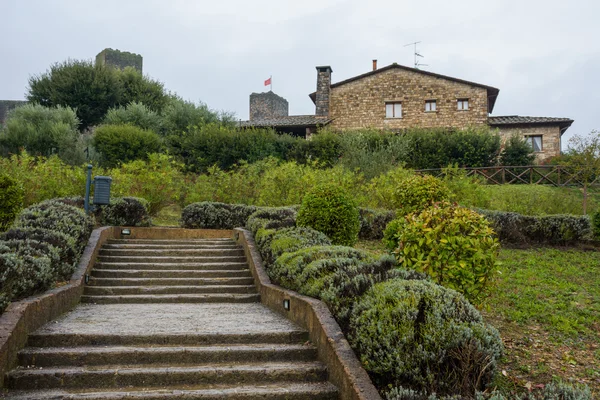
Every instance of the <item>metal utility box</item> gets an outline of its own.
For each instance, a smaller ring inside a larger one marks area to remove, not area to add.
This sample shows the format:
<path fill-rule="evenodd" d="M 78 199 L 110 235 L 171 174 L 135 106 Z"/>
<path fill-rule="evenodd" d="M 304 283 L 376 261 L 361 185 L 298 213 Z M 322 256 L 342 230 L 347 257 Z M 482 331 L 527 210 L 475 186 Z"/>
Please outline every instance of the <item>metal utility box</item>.
<path fill-rule="evenodd" d="M 112 179 L 111 177 L 101 176 L 95 176 L 94 179 L 94 189 L 93 204 L 98 205 L 108 205 L 110 202 L 110 190 Z"/>

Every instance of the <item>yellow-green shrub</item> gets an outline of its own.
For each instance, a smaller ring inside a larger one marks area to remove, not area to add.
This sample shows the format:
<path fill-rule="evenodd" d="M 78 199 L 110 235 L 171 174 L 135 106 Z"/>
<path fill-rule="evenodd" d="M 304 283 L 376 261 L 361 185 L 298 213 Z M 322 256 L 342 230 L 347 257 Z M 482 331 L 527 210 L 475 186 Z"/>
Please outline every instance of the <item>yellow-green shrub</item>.
<path fill-rule="evenodd" d="M 2 173 L 0 176 L 0 232 L 8 229 L 23 206 L 24 191 L 19 182 Z"/>
<path fill-rule="evenodd" d="M 422 176 L 411 176 L 401 182 L 397 187 L 393 196 L 395 209 L 401 214 L 405 215 L 416 211 L 420 211 L 428 207 L 437 202 L 449 200 L 450 192 L 445 183 L 439 179 L 428 175 Z"/>
<path fill-rule="evenodd" d="M 394 220 L 386 229 L 384 242 L 395 255 L 397 259 L 405 268 L 427 273 L 437 283 L 461 292 L 469 300 L 473 302 L 481 301 L 492 279 L 500 246 L 494 232 L 485 218 L 476 212 L 447 202 L 443 202 L 426 209 Z"/>

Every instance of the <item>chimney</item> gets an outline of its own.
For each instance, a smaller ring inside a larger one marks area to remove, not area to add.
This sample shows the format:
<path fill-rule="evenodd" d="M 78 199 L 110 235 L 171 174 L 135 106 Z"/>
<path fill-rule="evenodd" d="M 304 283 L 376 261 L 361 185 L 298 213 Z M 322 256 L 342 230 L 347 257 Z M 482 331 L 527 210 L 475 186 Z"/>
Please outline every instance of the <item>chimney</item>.
<path fill-rule="evenodd" d="M 373 59 L 373 71 L 377 70 L 377 59 Z"/>
<path fill-rule="evenodd" d="M 332 70 L 330 66 L 319 66 L 316 68 L 318 72 L 317 79 L 316 102 L 315 100 L 316 108 L 315 116 L 329 116 L 329 106 L 330 94 L 331 76 Z"/>

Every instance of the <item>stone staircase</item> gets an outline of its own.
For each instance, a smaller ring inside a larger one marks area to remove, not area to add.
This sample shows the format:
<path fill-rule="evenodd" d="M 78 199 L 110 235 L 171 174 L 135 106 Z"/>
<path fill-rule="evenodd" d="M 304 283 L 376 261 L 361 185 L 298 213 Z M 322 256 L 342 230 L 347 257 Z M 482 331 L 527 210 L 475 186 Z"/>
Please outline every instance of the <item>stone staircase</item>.
<path fill-rule="evenodd" d="M 79 306 L 57 320 L 51 322 L 29 336 L 28 347 L 19 353 L 19 367 L 8 374 L 5 382 L 9 390 L 3 394 L 7 399 L 68 399 L 105 400 L 128 399 L 245 399 L 331 400 L 339 398 L 338 389 L 327 381 L 327 369 L 317 358 L 316 348 L 309 343 L 307 332 L 261 304 L 242 249 L 229 239 L 157 240 L 110 240 L 102 248 Z"/>

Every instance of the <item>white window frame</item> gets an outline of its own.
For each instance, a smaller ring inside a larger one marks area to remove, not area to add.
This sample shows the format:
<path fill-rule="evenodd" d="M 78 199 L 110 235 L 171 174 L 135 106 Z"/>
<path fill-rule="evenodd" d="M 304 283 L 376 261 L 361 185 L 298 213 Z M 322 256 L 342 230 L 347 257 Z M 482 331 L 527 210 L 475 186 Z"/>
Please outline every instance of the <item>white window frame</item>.
<path fill-rule="evenodd" d="M 469 99 L 465 98 L 461 99 L 458 99 L 457 102 L 457 110 L 460 111 L 468 111 L 469 109 Z"/>
<path fill-rule="evenodd" d="M 433 99 L 431 100 L 426 100 L 425 103 L 425 112 L 436 112 L 437 110 L 437 100 Z"/>
<path fill-rule="evenodd" d="M 543 142 L 543 135 L 524 135 L 524 138 L 527 143 L 532 147 L 535 153 L 543 152 L 544 151 Z M 537 143 L 540 150 L 536 150 L 536 146 L 534 145 L 536 142 L 535 138 L 539 138 L 539 143 Z"/>
<path fill-rule="evenodd" d="M 402 117 L 402 102 L 395 102 L 391 101 L 389 102 L 385 102 L 386 112 L 386 118 L 391 119 L 401 119 Z"/>

